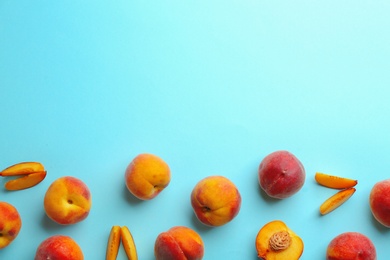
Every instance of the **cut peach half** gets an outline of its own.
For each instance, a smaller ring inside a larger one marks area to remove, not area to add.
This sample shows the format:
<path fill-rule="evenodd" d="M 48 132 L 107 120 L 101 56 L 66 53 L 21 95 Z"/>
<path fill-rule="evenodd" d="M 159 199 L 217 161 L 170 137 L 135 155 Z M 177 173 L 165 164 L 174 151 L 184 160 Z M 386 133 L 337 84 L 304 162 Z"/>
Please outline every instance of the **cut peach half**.
<path fill-rule="evenodd" d="M 344 189 L 354 187 L 358 182 L 357 180 L 341 177 L 323 173 L 317 172 L 315 175 L 315 179 L 317 183 L 321 185 L 329 188 L 340 189 Z"/>
<path fill-rule="evenodd" d="M 257 235 L 255 244 L 258 255 L 258 257 L 264 260 L 283 260 L 287 259 L 292 260 L 297 260 L 301 257 L 304 248 L 304 244 L 301 238 L 297 235 L 290 229 L 289 229 L 285 223 L 279 220 L 275 220 L 268 223 L 261 228 Z"/>
<path fill-rule="evenodd" d="M 13 180 L 11 180 L 5 183 L 5 188 L 8 190 L 13 190 L 11 191 L 26 189 L 34 186 L 41 182 L 46 176 L 46 171 L 41 171 L 43 172 L 35 172 Z"/>
<path fill-rule="evenodd" d="M 355 188 L 347 188 L 349 189 L 345 189 L 338 192 L 334 195 L 327 199 L 320 207 L 320 213 L 323 215 L 327 214 L 334 210 L 344 203 L 345 202 L 353 195 L 356 190 Z"/>
<path fill-rule="evenodd" d="M 125 226 L 124 226 L 122 227 L 121 228 L 121 238 L 123 247 L 129 260 L 137 260 L 138 258 L 135 243 L 132 235 L 129 229 Z"/>
<path fill-rule="evenodd" d="M 117 257 L 119 249 L 121 236 L 121 230 L 120 226 L 113 226 L 111 229 L 108 241 L 106 252 L 106 260 L 115 260 Z"/>
<path fill-rule="evenodd" d="M 6 177 L 7 176 L 27 175 L 28 174 L 45 171 L 44 167 L 41 163 L 37 162 L 23 162 L 11 166 L 7 168 L 0 172 L 0 176 Z"/>

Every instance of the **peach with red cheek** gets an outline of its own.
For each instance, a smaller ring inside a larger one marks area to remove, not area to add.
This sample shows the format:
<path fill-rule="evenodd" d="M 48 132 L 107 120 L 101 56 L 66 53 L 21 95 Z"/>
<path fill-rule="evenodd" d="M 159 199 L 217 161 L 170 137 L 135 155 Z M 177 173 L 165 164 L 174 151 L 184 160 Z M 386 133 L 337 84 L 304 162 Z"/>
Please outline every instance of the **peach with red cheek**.
<path fill-rule="evenodd" d="M 45 240 L 38 246 L 34 260 L 60 259 L 73 260 L 83 260 L 84 258 L 83 253 L 80 247 L 71 237 L 60 235 L 56 235 L 50 237 Z"/>
<path fill-rule="evenodd" d="M 46 213 L 49 218 L 58 223 L 64 225 L 75 224 L 85 219 L 89 214 L 92 203 L 91 193 L 87 185 L 79 179 L 69 176 L 65 176 L 54 181 L 49 187 L 44 198 L 44 208 Z"/>
<path fill-rule="evenodd" d="M 177 226 L 172 228 L 165 232 L 159 234 L 156 240 L 154 249 L 156 260 L 195 260 L 199 260 L 203 258 L 204 252 L 204 244 L 199 234 L 193 230 L 187 227 L 181 226 Z"/>
<path fill-rule="evenodd" d="M 375 219 L 385 227 L 390 227 L 390 179 L 386 179 L 388 180 L 383 180 L 376 183 L 371 190 L 369 198 L 369 202 L 371 211 Z"/>
<path fill-rule="evenodd" d="M 287 151 L 281 150 L 272 153 L 266 156 L 260 163 L 258 171 L 258 176 L 259 184 L 262 189 L 268 196 L 279 199 L 282 199 L 290 197 L 299 191 L 302 187 L 304 185 L 306 174 L 303 166 L 299 159 L 291 153 Z"/>
<path fill-rule="evenodd" d="M 326 255 L 326 260 L 353 260 L 358 259 L 371 260 L 375 260 L 377 259 L 375 246 L 369 238 L 362 234 L 357 232 L 345 232 L 335 237 L 329 244 L 327 248 Z"/>
<path fill-rule="evenodd" d="M 0 249 L 7 247 L 18 235 L 21 229 L 22 223 L 21 218 L 16 208 L 12 205 L 6 202 L 0 202 Z"/>

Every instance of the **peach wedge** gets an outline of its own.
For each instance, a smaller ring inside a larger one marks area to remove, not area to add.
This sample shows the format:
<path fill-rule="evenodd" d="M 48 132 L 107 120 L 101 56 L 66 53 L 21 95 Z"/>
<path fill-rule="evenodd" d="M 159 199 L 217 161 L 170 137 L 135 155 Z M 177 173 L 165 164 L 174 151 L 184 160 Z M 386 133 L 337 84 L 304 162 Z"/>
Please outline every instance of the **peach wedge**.
<path fill-rule="evenodd" d="M 129 260 L 137 260 L 138 258 L 135 243 L 131 233 L 127 227 L 126 226 L 122 226 L 124 227 L 121 227 L 121 238 L 123 247 L 127 256 Z"/>
<path fill-rule="evenodd" d="M 356 190 L 356 189 L 352 187 L 353 188 L 348 188 L 340 191 L 326 200 L 320 207 L 320 211 L 321 215 L 324 215 L 329 213 L 334 210 L 340 206 L 345 202 L 353 195 Z"/>
<path fill-rule="evenodd" d="M 108 241 L 106 252 L 106 260 L 115 260 L 117 257 L 119 249 L 121 236 L 121 228 L 118 226 L 113 226 L 111 229 Z"/>
<path fill-rule="evenodd" d="M 315 179 L 317 183 L 321 185 L 329 188 L 340 189 L 344 189 L 354 187 L 358 182 L 357 180 L 341 177 L 323 173 L 317 172 L 315 175 Z"/>
<path fill-rule="evenodd" d="M 0 172 L 0 176 L 5 177 L 21 176 L 21 177 L 9 181 L 5 183 L 5 188 L 8 190 L 20 190 L 29 188 L 34 186 L 41 182 L 46 176 L 46 172 L 43 165 L 38 162 L 23 162 L 11 166 L 7 168 Z"/>

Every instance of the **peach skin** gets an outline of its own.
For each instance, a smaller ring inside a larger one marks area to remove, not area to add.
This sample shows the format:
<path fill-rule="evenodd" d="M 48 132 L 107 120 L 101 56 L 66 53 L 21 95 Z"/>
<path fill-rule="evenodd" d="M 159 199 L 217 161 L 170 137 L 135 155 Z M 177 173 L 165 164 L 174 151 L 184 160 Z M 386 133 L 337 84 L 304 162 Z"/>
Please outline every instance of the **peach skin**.
<path fill-rule="evenodd" d="M 357 232 L 345 232 L 335 237 L 329 244 L 327 248 L 326 255 L 326 260 L 354 260 L 358 259 L 365 260 L 377 260 L 376 250 L 375 246 L 369 238 L 362 234 Z"/>
<path fill-rule="evenodd" d="M 21 217 L 20 216 L 16 208 L 12 205 L 6 202 L 1 201 L 0 204 L 0 249 L 7 247 L 18 235 L 21 229 L 22 225 Z"/>
<path fill-rule="evenodd" d="M 329 188 L 340 189 L 344 189 L 354 187 L 358 182 L 357 180 L 341 177 L 327 174 L 318 172 L 316 172 L 315 177 L 316 182 L 321 185 Z"/>
<path fill-rule="evenodd" d="M 34 186 L 41 182 L 46 176 L 46 172 L 43 165 L 37 162 L 22 162 L 24 163 L 19 163 L 11 166 L 0 172 L 0 176 L 6 177 L 11 176 L 22 176 L 22 177 L 15 179 L 9 181 L 5 183 L 5 188 L 8 190 L 20 190 L 29 188 Z"/>
<path fill-rule="evenodd" d="M 34 260 L 46 260 L 50 259 L 57 260 L 84 260 L 83 252 L 80 247 L 71 237 L 62 235 L 55 235 L 46 239 L 38 246 Z"/>
<path fill-rule="evenodd" d="M 46 192 L 44 199 L 44 208 L 48 217 L 59 224 L 65 225 L 74 224 L 83 220 L 88 216 L 92 205 L 92 200 L 90 191 L 86 184 L 77 178 L 69 176 L 65 176 L 57 179 L 51 184 Z"/>
<path fill-rule="evenodd" d="M 372 188 L 369 197 L 369 203 L 371 211 L 375 219 L 381 224 L 386 227 L 390 228 L 390 179 L 385 179 L 387 180 L 382 180 L 377 182 Z"/>
<path fill-rule="evenodd" d="M 176 226 L 163 233 L 159 234 L 157 238 L 156 238 L 154 250 L 156 260 L 202 260 L 204 253 L 204 244 L 199 234 L 193 230 L 187 227 L 181 226 Z"/>
<path fill-rule="evenodd" d="M 329 213 L 334 210 L 340 206 L 345 202 L 353 195 L 356 190 L 355 188 L 349 188 L 340 191 L 326 200 L 320 207 L 320 211 L 321 215 L 324 215 Z"/>
<path fill-rule="evenodd" d="M 125 172 L 125 183 L 128 190 L 136 197 L 142 200 L 149 200 L 154 198 L 163 190 L 169 185 L 171 177 L 169 165 L 159 157 L 155 155 L 144 153 L 145 154 L 140 154 L 134 158 L 128 166 Z"/>
<path fill-rule="evenodd" d="M 204 224 L 210 226 L 221 226 L 233 220 L 239 212 L 241 205 L 241 196 L 235 184 L 225 177 L 221 176 L 210 176 L 199 181 L 193 189 L 190 197 L 192 207 L 197 218 Z"/>
<path fill-rule="evenodd" d="M 266 260 L 296 260 L 300 258 L 302 254 L 304 249 L 304 245 L 302 239 L 297 235 L 290 229 L 289 229 L 285 223 L 279 220 L 275 220 L 268 223 L 261 228 L 256 237 L 255 245 L 259 258 Z"/>

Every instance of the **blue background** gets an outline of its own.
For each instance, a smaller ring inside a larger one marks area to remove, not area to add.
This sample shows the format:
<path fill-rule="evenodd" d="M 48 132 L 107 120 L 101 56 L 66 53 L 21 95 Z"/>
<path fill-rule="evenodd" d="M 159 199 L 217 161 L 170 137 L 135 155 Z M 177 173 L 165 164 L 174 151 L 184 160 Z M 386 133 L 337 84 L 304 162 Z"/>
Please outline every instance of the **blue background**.
<path fill-rule="evenodd" d="M 1 137 L 0 169 L 24 161 L 39 161 L 45 165 L 48 175 L 42 183 L 28 190 L 10 192 L 0 189 L 0 199 L 16 206 L 22 216 L 23 226 L 16 240 L 8 247 L 0 251 L 0 259 L 32 259 L 40 242 L 54 234 L 70 235 L 80 244 L 86 259 L 104 259 L 108 235 L 112 225 L 127 225 L 134 236 L 140 260 L 154 259 L 153 250 L 155 239 L 159 233 L 177 225 L 185 225 L 194 229 L 202 236 L 205 244 L 205 259 L 257 259 L 254 243 L 257 232 L 266 223 L 275 219 L 281 219 L 304 240 L 305 249 L 301 259 L 325 259 L 326 246 L 334 236 L 347 231 L 361 232 L 371 238 L 376 247 L 379 259 L 385 259 L 389 253 L 390 231 L 375 222 L 369 208 L 368 197 L 373 184 L 389 177 L 390 145 L 390 73 L 390 1 L 168 1 L 25 1 L 1 0 L 0 5 L 0 57 Z M 192 189 L 200 179 L 213 174 L 225 175 L 236 184 L 242 195 L 242 209 L 233 221 L 222 227 L 210 228 L 201 225 L 193 214 L 189 198 Z M 86 221 L 70 226 L 59 226 L 46 217 L 43 208 L 43 197 L 51 182 L 65 174 L 81 178 L 90 188 L 93 198 L 92 211 Z M 305 166 L 307 178 L 303 189 L 293 197 L 280 201 L 270 200 L 260 192 L 257 180 L 257 167 L 266 154 L 281 149 L 288 150 L 296 155 Z M 171 166 L 172 183 L 152 201 L 138 201 L 125 189 L 124 172 L 129 162 L 141 152 L 153 153 L 163 158 Z M 358 179 L 357 191 L 344 205 L 324 217 L 319 215 L 319 205 L 337 191 L 318 186 L 314 180 L 315 171 Z M 117 259 L 127 259 L 122 248 Z"/>

